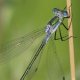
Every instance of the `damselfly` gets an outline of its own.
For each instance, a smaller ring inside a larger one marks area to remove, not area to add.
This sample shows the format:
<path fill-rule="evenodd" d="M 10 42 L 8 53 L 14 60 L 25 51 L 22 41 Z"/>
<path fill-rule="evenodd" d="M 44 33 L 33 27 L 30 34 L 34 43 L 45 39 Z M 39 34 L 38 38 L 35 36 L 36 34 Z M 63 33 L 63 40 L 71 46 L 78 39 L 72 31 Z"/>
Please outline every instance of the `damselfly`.
<path fill-rule="evenodd" d="M 40 45 L 32 59 L 25 71 L 20 79 L 20 80 L 24 80 L 26 76 L 28 79 L 28 75 L 30 75 L 32 70 L 33 73 L 35 71 L 36 72 L 38 68 L 37 67 L 36 65 L 34 71 L 32 68 L 34 64 L 36 61 L 37 59 L 38 61 L 38 56 L 40 55 L 42 50 L 46 45 L 53 34 L 54 34 L 54 40 L 59 40 L 64 41 L 70 38 L 71 37 L 73 36 L 68 37 L 68 35 L 63 37 L 62 36 L 61 30 L 60 29 L 60 25 L 64 25 L 62 26 L 67 30 L 69 30 L 70 27 L 66 27 L 64 23 L 63 22 L 65 18 L 69 18 L 70 17 L 69 13 L 65 10 L 66 8 L 65 6 L 64 10 L 62 10 L 55 8 L 54 7 L 53 12 L 55 16 L 48 22 L 46 26 L 45 33 L 46 33 L 45 36 L 42 41 Z M 13 54 L 13 52 L 17 51 L 17 53 L 22 53 L 20 52 L 26 50 L 26 48 L 28 48 L 34 41 L 35 40 L 44 33 L 44 29 L 39 29 L 41 30 L 36 30 L 24 36 L 14 40 L 5 45 L 2 45 L 0 49 L 0 54 L 1 52 L 0 57 L 1 55 L 0 59 L 0 63 L 1 62 L 8 58 L 8 56 L 11 56 L 11 59 L 16 53 Z M 57 38 L 56 36 L 57 30 L 59 27 L 60 38 Z M 63 74 L 62 80 L 65 80 L 65 78 Z M 21 47 L 26 47 L 24 49 Z"/>

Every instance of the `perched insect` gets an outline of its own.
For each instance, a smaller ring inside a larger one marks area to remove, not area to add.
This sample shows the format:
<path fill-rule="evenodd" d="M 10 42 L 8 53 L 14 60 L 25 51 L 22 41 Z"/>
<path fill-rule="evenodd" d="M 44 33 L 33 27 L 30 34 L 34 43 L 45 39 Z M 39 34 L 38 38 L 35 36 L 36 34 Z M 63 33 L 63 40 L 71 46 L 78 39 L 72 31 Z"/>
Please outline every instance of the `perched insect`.
<path fill-rule="evenodd" d="M 69 16 L 67 11 L 58 9 L 56 7 L 55 9 L 54 7 L 53 12 L 55 15 L 48 23 L 45 30 L 46 34 L 43 40 L 42 41 L 42 42 L 35 54 L 27 68 L 24 73 L 20 80 L 24 80 L 26 76 L 29 72 L 35 61 L 40 54 L 41 51 L 47 43 L 52 35 L 53 34 L 55 33 L 54 40 L 58 40 L 61 39 L 63 41 L 68 40 L 66 39 L 70 39 L 68 38 L 64 39 L 64 37 L 62 37 L 60 29 L 60 25 L 62 24 L 65 28 L 66 30 L 70 29 L 66 27 L 63 22 L 65 18 L 69 18 L 71 16 Z M 60 38 L 56 38 L 56 31 L 59 27 L 60 34 Z M 53 23 L 57 18 L 57 20 L 53 25 Z M 63 80 L 65 80 L 65 78 L 63 75 Z M 66 37 L 66 36 L 65 35 L 65 37 Z M 37 69 L 37 68 L 36 67 L 36 69 Z"/>
<path fill-rule="evenodd" d="M 31 70 L 33 70 L 32 72 L 36 71 L 34 72 L 36 72 L 38 68 L 37 69 L 37 65 L 34 69 L 34 71 L 32 68 L 32 67 L 34 64 L 37 59 L 38 61 L 38 56 L 42 53 L 40 53 L 44 47 L 45 45 L 46 47 L 46 45 L 53 34 L 54 34 L 54 40 L 59 40 L 64 41 L 70 38 L 70 37 L 74 37 L 72 36 L 68 37 L 68 35 L 63 37 L 61 33 L 60 26 L 60 25 L 64 25 L 62 26 L 67 30 L 69 30 L 70 27 L 66 27 L 64 23 L 63 24 L 64 19 L 71 17 L 70 16 L 66 10 L 65 11 L 66 6 L 64 9 L 65 10 L 61 10 L 57 8 L 55 8 L 53 9 L 54 17 L 47 23 L 46 27 L 45 32 L 44 32 L 44 28 L 39 30 L 36 30 L 24 36 L 14 40 L 5 45 L 2 45 L 0 49 L 0 54 L 1 52 L 0 57 L 1 55 L 0 59 L 0 63 L 1 62 L 8 58 L 8 56 L 11 56 L 11 58 L 15 56 L 17 52 L 18 53 L 20 53 L 28 48 L 34 41 L 36 39 L 44 33 L 45 33 L 46 33 L 45 36 L 42 41 L 39 47 L 35 53 L 35 54 L 32 59 L 28 66 L 27 67 L 25 71 L 20 79 L 20 80 L 24 80 L 27 75 L 27 78 L 29 74 L 30 76 Z M 58 28 L 59 28 L 60 38 L 58 38 L 56 37 L 56 33 Z M 62 80 L 65 80 L 65 76 L 63 74 Z M 24 47 L 26 48 L 21 48 Z M 14 52 L 16 51 L 16 53 Z"/>

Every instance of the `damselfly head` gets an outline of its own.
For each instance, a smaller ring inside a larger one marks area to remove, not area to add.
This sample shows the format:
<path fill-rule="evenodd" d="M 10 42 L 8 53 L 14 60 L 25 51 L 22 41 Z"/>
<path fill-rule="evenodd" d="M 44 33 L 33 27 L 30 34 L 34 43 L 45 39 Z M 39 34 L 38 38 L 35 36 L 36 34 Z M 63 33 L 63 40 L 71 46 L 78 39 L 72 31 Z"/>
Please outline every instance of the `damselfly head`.
<path fill-rule="evenodd" d="M 69 16 L 67 11 L 61 10 L 57 8 L 55 8 L 54 7 L 53 12 L 55 15 L 56 16 L 60 18 L 60 19 L 63 18 L 68 18 Z"/>
<path fill-rule="evenodd" d="M 61 10 L 56 8 L 55 9 L 54 7 L 53 12 L 55 15 L 56 16 L 60 19 L 63 19 L 63 15 Z"/>

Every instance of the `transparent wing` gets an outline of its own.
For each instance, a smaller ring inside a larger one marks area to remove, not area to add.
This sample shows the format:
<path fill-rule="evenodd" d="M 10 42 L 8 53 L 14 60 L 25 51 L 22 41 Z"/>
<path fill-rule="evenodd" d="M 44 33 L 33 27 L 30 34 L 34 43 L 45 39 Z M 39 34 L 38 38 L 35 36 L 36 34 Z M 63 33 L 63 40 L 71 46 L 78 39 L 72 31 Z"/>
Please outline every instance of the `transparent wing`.
<path fill-rule="evenodd" d="M 0 63 L 1 63 L 7 60 L 11 59 L 16 56 L 23 52 L 23 51 L 27 50 L 27 49 L 34 41 L 36 39 L 41 36 L 44 32 L 44 28 L 36 30 L 35 30 L 30 33 L 27 34 L 21 37 L 14 40 L 10 41 L 5 44 L 0 46 Z"/>
<path fill-rule="evenodd" d="M 36 72 L 38 69 L 38 67 L 42 53 L 43 49 L 45 45 L 45 44 L 44 40 L 43 40 L 40 45 L 38 49 L 34 52 L 34 55 L 31 60 L 28 66 L 22 76 L 20 80 L 31 80 L 33 76 Z"/>
<path fill-rule="evenodd" d="M 46 58 L 47 69 L 49 80 L 65 80 L 63 68 L 61 64 L 60 59 L 56 51 L 56 47 L 53 39 L 51 38 L 49 42 L 49 44 L 47 48 L 47 60 Z"/>

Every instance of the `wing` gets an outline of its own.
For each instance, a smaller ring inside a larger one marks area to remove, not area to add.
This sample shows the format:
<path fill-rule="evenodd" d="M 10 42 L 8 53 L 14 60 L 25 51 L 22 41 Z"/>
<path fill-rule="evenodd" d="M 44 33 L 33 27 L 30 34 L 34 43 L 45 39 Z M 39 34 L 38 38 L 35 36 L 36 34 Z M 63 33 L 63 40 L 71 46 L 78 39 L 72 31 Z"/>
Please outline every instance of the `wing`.
<path fill-rule="evenodd" d="M 49 44 L 47 48 L 48 48 L 47 51 L 47 60 L 46 58 L 47 69 L 49 80 L 54 80 L 52 79 L 57 80 L 65 80 L 65 78 L 63 68 L 61 64 L 60 59 L 57 53 L 55 44 L 53 39 L 51 38 L 49 42 Z"/>
<path fill-rule="evenodd" d="M 24 51 L 28 49 L 29 47 L 30 46 L 31 46 L 35 39 L 36 39 L 41 36 L 44 32 L 44 31 L 43 27 L 42 29 L 35 30 L 30 33 L 27 34 L 21 37 L 14 40 L 10 41 L 5 44 L 0 46 L 0 63 L 5 62 L 7 60 L 11 59 L 16 56 L 20 54 Z"/>
<path fill-rule="evenodd" d="M 43 40 L 39 47 L 36 51 L 32 59 L 31 60 L 31 61 L 23 74 L 20 80 L 27 80 L 25 79 L 30 80 L 31 80 L 31 79 L 36 72 L 37 71 L 40 60 L 42 53 L 42 51 L 44 47 L 46 42 Z"/>

